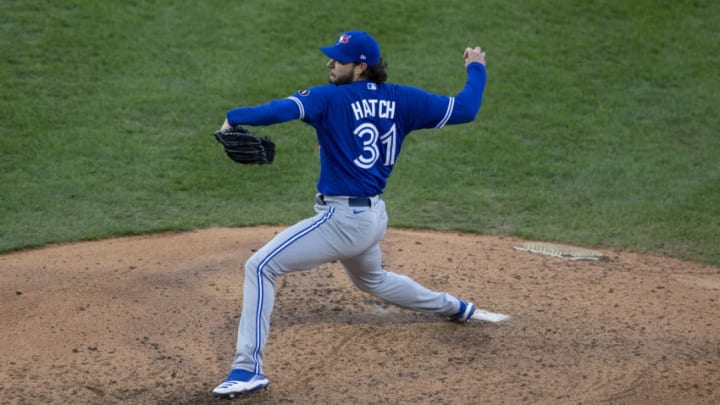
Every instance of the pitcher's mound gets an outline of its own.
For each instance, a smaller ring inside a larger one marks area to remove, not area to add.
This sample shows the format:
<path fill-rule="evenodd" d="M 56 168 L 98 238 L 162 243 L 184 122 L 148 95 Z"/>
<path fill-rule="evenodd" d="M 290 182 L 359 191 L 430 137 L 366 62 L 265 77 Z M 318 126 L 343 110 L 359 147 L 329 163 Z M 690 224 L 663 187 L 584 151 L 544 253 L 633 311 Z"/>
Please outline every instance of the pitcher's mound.
<path fill-rule="evenodd" d="M 338 263 L 280 277 L 265 361 L 265 372 L 271 383 L 267 390 L 243 396 L 235 403 L 437 403 L 457 404 L 496 403 L 633 403 L 720 403 L 720 269 L 676 260 L 601 249 L 606 260 L 571 260 L 514 249 L 529 241 L 475 235 L 390 229 L 382 243 L 385 269 L 410 276 L 433 290 L 445 291 L 476 303 L 479 308 L 511 315 L 505 323 L 454 324 L 430 315 L 415 313 L 390 306 L 354 289 Z M 245 260 L 281 228 L 263 227 L 240 229 L 219 228 L 179 234 L 167 234 L 60 245 L 0 256 L 0 403 L 217 403 L 209 392 L 227 376 L 232 359 L 241 304 Z"/>

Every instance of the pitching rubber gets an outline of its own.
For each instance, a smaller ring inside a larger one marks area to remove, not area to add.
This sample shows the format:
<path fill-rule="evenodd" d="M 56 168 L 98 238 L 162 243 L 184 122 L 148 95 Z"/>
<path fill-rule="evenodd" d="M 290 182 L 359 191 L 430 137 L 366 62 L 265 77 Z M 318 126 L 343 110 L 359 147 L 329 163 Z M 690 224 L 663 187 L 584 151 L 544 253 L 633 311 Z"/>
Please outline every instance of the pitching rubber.
<path fill-rule="evenodd" d="M 476 309 L 470 319 L 475 320 L 497 323 L 508 320 L 511 316 L 504 314 L 491 312 L 484 310 L 480 309 Z"/>

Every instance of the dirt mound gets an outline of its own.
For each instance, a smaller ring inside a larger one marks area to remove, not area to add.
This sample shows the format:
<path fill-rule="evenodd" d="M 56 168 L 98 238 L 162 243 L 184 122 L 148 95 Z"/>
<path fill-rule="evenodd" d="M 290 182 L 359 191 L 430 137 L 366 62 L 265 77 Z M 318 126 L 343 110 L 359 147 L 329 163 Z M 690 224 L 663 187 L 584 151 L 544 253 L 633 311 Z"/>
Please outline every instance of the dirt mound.
<path fill-rule="evenodd" d="M 271 382 L 269 389 L 237 399 L 235 403 L 545 403 L 549 404 L 578 403 L 720 403 L 720 269 L 677 260 L 601 249 L 607 261 L 575 261 L 513 249 L 527 241 L 474 235 L 390 229 L 382 243 L 386 268 L 412 277 L 432 289 L 446 291 L 477 303 L 481 308 L 513 315 L 508 323 L 455 325 L 437 317 L 392 308 L 353 288 L 339 264 L 329 264 L 307 272 L 289 274 L 280 278 L 264 368 Z M 0 403 L 216 403 L 209 393 L 226 375 L 232 358 L 241 303 L 244 261 L 280 229 L 266 227 L 238 229 L 217 228 L 187 233 L 132 237 L 54 246 L 0 256 L 0 365 Z"/>

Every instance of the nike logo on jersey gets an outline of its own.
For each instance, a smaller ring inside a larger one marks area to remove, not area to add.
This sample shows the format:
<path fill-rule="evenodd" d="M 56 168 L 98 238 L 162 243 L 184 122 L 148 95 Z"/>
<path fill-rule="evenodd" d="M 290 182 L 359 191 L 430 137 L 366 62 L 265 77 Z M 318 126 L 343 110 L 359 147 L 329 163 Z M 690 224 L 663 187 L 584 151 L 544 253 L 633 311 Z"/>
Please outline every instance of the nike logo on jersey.
<path fill-rule="evenodd" d="M 387 119 L 394 119 L 396 101 L 372 99 L 362 99 L 352 103 L 351 106 L 353 112 L 356 120 L 360 120 L 369 117 L 377 117 Z"/>
<path fill-rule="evenodd" d="M 355 215 L 362 213 L 367 211 L 365 210 L 363 210 L 353 209 L 353 214 L 357 214 Z"/>

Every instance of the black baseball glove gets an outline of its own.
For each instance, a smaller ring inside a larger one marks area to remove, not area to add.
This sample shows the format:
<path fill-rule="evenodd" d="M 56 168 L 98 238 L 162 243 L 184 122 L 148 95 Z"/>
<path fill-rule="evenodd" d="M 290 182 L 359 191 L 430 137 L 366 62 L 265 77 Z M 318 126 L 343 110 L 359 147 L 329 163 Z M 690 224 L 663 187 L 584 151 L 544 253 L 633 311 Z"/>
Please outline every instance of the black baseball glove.
<path fill-rule="evenodd" d="M 275 153 L 275 145 L 273 141 L 265 137 L 260 137 L 240 126 L 237 126 L 226 130 L 215 132 L 215 137 L 219 143 L 223 146 L 224 151 L 230 159 L 241 164 L 269 164 L 273 162 Z"/>

